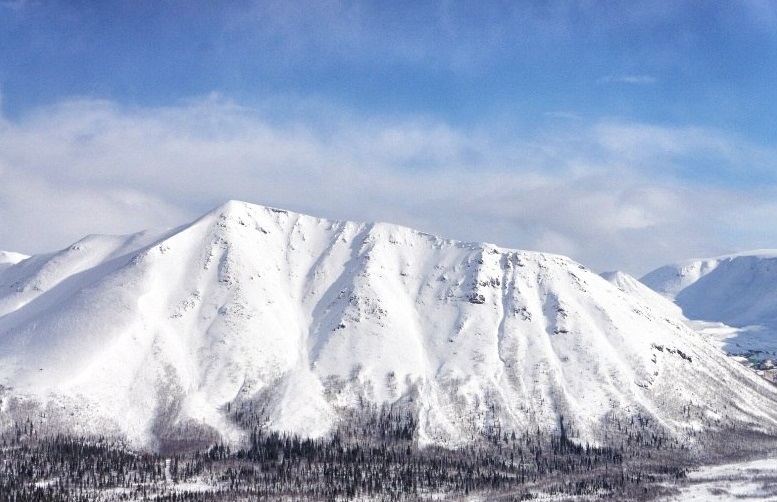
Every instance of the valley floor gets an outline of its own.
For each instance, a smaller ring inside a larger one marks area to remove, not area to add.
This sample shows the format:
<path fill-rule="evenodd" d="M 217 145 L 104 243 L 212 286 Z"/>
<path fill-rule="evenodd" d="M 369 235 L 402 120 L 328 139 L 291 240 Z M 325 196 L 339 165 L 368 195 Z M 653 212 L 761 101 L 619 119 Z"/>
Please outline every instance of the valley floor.
<path fill-rule="evenodd" d="M 777 451 L 777 437 L 748 430 L 719 429 L 680 440 L 665 435 L 643 416 L 624 422 L 614 418 L 609 432 L 612 446 L 594 446 L 574 441 L 574 428 L 561 421 L 557 432 L 528 431 L 520 432 L 490 431 L 468 446 L 454 450 L 430 446 L 420 447 L 415 438 L 417 419 L 412 413 L 403 413 L 386 407 L 347 416 L 331 437 L 314 440 L 267 431 L 247 420 L 243 425 L 251 434 L 241 446 L 207 442 L 196 447 L 180 442 L 168 444 L 158 452 L 136 452 L 117 439 L 38 435 L 29 420 L 0 435 L 0 502 L 51 501 L 101 502 L 106 501 L 310 501 L 500 501 L 543 500 L 555 502 L 613 500 L 626 501 L 777 500 L 777 459 L 760 460 Z"/>
<path fill-rule="evenodd" d="M 756 501 L 770 502 L 777 501 L 777 457 L 759 460 L 704 467 L 688 473 L 687 478 L 687 485 L 681 488 L 679 494 L 659 499 L 662 502 L 703 502 Z"/>

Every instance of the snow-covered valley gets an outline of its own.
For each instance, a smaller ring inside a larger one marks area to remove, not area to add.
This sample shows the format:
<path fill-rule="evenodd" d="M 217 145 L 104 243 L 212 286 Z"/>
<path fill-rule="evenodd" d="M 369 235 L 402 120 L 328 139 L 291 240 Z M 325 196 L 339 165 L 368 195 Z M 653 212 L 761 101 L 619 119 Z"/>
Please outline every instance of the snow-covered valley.
<path fill-rule="evenodd" d="M 777 459 L 769 458 L 765 459 L 704 467 L 688 474 L 688 483 L 680 489 L 678 494 L 662 498 L 660 502 L 720 502 L 749 501 L 772 502 L 777 501 Z"/>

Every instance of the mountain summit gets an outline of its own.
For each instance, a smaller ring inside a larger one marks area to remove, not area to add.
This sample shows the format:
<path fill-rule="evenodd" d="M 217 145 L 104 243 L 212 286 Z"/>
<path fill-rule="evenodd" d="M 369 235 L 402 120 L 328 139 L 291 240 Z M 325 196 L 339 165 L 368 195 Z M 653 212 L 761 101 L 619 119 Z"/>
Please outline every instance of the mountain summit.
<path fill-rule="evenodd" d="M 648 416 L 670 433 L 703 426 L 712 417 L 719 423 L 772 429 L 777 423 L 774 388 L 732 362 L 669 313 L 612 284 L 572 260 L 560 256 L 447 240 L 395 225 L 331 221 L 232 200 L 182 228 L 122 236 L 90 236 L 59 252 L 30 257 L 0 269 L 0 383 L 2 387 L 2 420 L 7 424 L 36 410 L 39 426 L 89 433 L 115 433 L 145 445 L 197 431 L 236 441 L 244 433 L 234 418 L 235 409 L 259 415 L 268 427 L 316 437 L 328 433 L 345 411 L 387 403 L 415 412 L 419 442 L 454 446 L 471 440 L 484 430 L 556 429 L 562 415 L 582 439 L 601 440 L 612 417 Z"/>

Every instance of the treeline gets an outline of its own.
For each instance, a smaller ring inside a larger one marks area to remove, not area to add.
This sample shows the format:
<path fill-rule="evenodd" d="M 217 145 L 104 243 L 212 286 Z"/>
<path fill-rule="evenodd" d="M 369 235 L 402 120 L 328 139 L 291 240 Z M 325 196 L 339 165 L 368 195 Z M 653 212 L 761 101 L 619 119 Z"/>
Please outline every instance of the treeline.
<path fill-rule="evenodd" d="M 159 491 L 153 488 L 170 481 L 172 468 L 182 478 L 193 478 L 201 472 L 203 462 L 195 458 L 185 459 L 175 456 L 172 461 L 155 454 L 132 452 L 120 443 L 98 438 L 80 438 L 59 435 L 39 439 L 22 438 L 9 442 L 4 436 L 0 458 L 0 501 L 80 501 L 95 500 L 96 494 L 114 491 L 118 499 L 144 499 L 151 493 Z"/>
<path fill-rule="evenodd" d="M 369 497 L 375 500 L 418 500 L 434 494 L 456 496 L 478 493 L 502 500 L 529 500 L 539 493 L 635 500 L 646 500 L 666 491 L 666 485 L 684 476 L 689 461 L 675 443 L 666 439 L 648 422 L 640 419 L 624 424 L 613 424 L 613 434 L 620 432 L 620 440 L 607 447 L 580 444 L 570 439 L 573 429 L 561 419 L 557 430 L 551 434 L 538 430 L 520 432 L 492 431 L 470 446 L 454 450 L 437 447 L 419 448 L 416 439 L 417 420 L 414 415 L 385 407 L 348 417 L 331 437 L 316 440 L 266 431 L 258 421 L 252 425 L 246 443 L 239 448 L 217 443 L 206 449 L 167 455 L 133 452 L 119 443 L 101 439 L 58 436 L 37 438 L 31 429 L 4 437 L 0 462 L 0 501 L 183 500 L 344 500 Z"/>

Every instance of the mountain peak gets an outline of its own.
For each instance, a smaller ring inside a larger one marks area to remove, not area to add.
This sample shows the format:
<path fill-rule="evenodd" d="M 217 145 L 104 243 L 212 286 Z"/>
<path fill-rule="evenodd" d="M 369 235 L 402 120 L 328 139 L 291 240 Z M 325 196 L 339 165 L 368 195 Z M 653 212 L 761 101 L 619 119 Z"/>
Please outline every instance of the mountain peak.
<path fill-rule="evenodd" d="M 237 200 L 229 200 L 221 204 L 206 214 L 230 217 L 237 217 L 247 215 L 254 215 L 262 213 L 289 214 L 297 214 L 283 209 Z"/>

